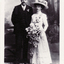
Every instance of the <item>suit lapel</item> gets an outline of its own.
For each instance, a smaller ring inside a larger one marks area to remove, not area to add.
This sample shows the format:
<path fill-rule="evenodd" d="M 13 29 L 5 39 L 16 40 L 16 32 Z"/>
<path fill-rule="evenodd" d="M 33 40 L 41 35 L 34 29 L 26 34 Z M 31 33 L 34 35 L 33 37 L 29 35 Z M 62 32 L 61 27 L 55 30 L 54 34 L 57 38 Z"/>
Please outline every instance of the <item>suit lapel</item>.
<path fill-rule="evenodd" d="M 26 5 L 26 7 L 25 11 L 29 12 L 27 10 L 29 9 L 28 5 Z M 23 9 L 20 3 L 20 10 L 23 11 Z"/>
<path fill-rule="evenodd" d="M 27 11 L 28 7 L 26 4 L 26 8 L 25 11 Z"/>
<path fill-rule="evenodd" d="M 23 9 L 21 5 L 20 6 L 21 11 L 23 11 Z"/>

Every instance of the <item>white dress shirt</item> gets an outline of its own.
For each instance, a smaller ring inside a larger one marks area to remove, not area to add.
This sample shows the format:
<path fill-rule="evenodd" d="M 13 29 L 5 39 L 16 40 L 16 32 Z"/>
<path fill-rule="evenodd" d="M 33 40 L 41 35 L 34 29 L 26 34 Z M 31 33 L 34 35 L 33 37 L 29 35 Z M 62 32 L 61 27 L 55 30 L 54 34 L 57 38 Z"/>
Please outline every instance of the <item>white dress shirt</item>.
<path fill-rule="evenodd" d="M 21 6 L 23 10 L 24 12 L 26 8 L 26 4 L 25 6 L 21 5 Z"/>

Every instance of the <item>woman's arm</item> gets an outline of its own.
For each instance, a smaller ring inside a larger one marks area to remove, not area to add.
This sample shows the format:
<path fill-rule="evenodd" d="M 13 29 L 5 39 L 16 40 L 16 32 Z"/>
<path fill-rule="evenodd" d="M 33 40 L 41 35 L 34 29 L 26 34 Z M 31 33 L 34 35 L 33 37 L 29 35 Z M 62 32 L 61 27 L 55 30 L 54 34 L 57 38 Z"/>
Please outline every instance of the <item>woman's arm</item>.
<path fill-rule="evenodd" d="M 47 17 L 48 16 L 44 15 L 44 20 L 43 18 L 44 24 L 44 31 L 46 31 L 48 27 L 48 24 Z"/>

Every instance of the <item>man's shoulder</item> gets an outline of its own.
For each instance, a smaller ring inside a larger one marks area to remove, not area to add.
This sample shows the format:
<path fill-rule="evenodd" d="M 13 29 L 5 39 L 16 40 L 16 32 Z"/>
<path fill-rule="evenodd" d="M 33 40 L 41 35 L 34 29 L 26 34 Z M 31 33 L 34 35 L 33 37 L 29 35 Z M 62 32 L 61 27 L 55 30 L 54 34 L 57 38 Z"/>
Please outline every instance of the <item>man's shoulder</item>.
<path fill-rule="evenodd" d="M 31 6 L 27 5 L 28 8 L 33 8 Z"/>
<path fill-rule="evenodd" d="M 17 5 L 14 7 L 17 8 L 21 6 L 21 4 Z M 27 5 L 25 5 L 29 8 L 33 8 L 31 6 Z"/>
<path fill-rule="evenodd" d="M 17 8 L 21 6 L 21 4 L 17 5 L 14 7 Z"/>

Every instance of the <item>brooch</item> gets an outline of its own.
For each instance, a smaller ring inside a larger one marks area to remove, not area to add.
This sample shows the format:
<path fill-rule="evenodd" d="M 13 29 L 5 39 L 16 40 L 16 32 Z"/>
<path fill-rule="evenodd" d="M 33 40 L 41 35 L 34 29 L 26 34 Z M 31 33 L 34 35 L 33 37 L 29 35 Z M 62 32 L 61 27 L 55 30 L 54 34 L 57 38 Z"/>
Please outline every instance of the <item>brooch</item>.
<path fill-rule="evenodd" d="M 29 12 L 29 9 L 27 9 L 27 12 Z"/>

